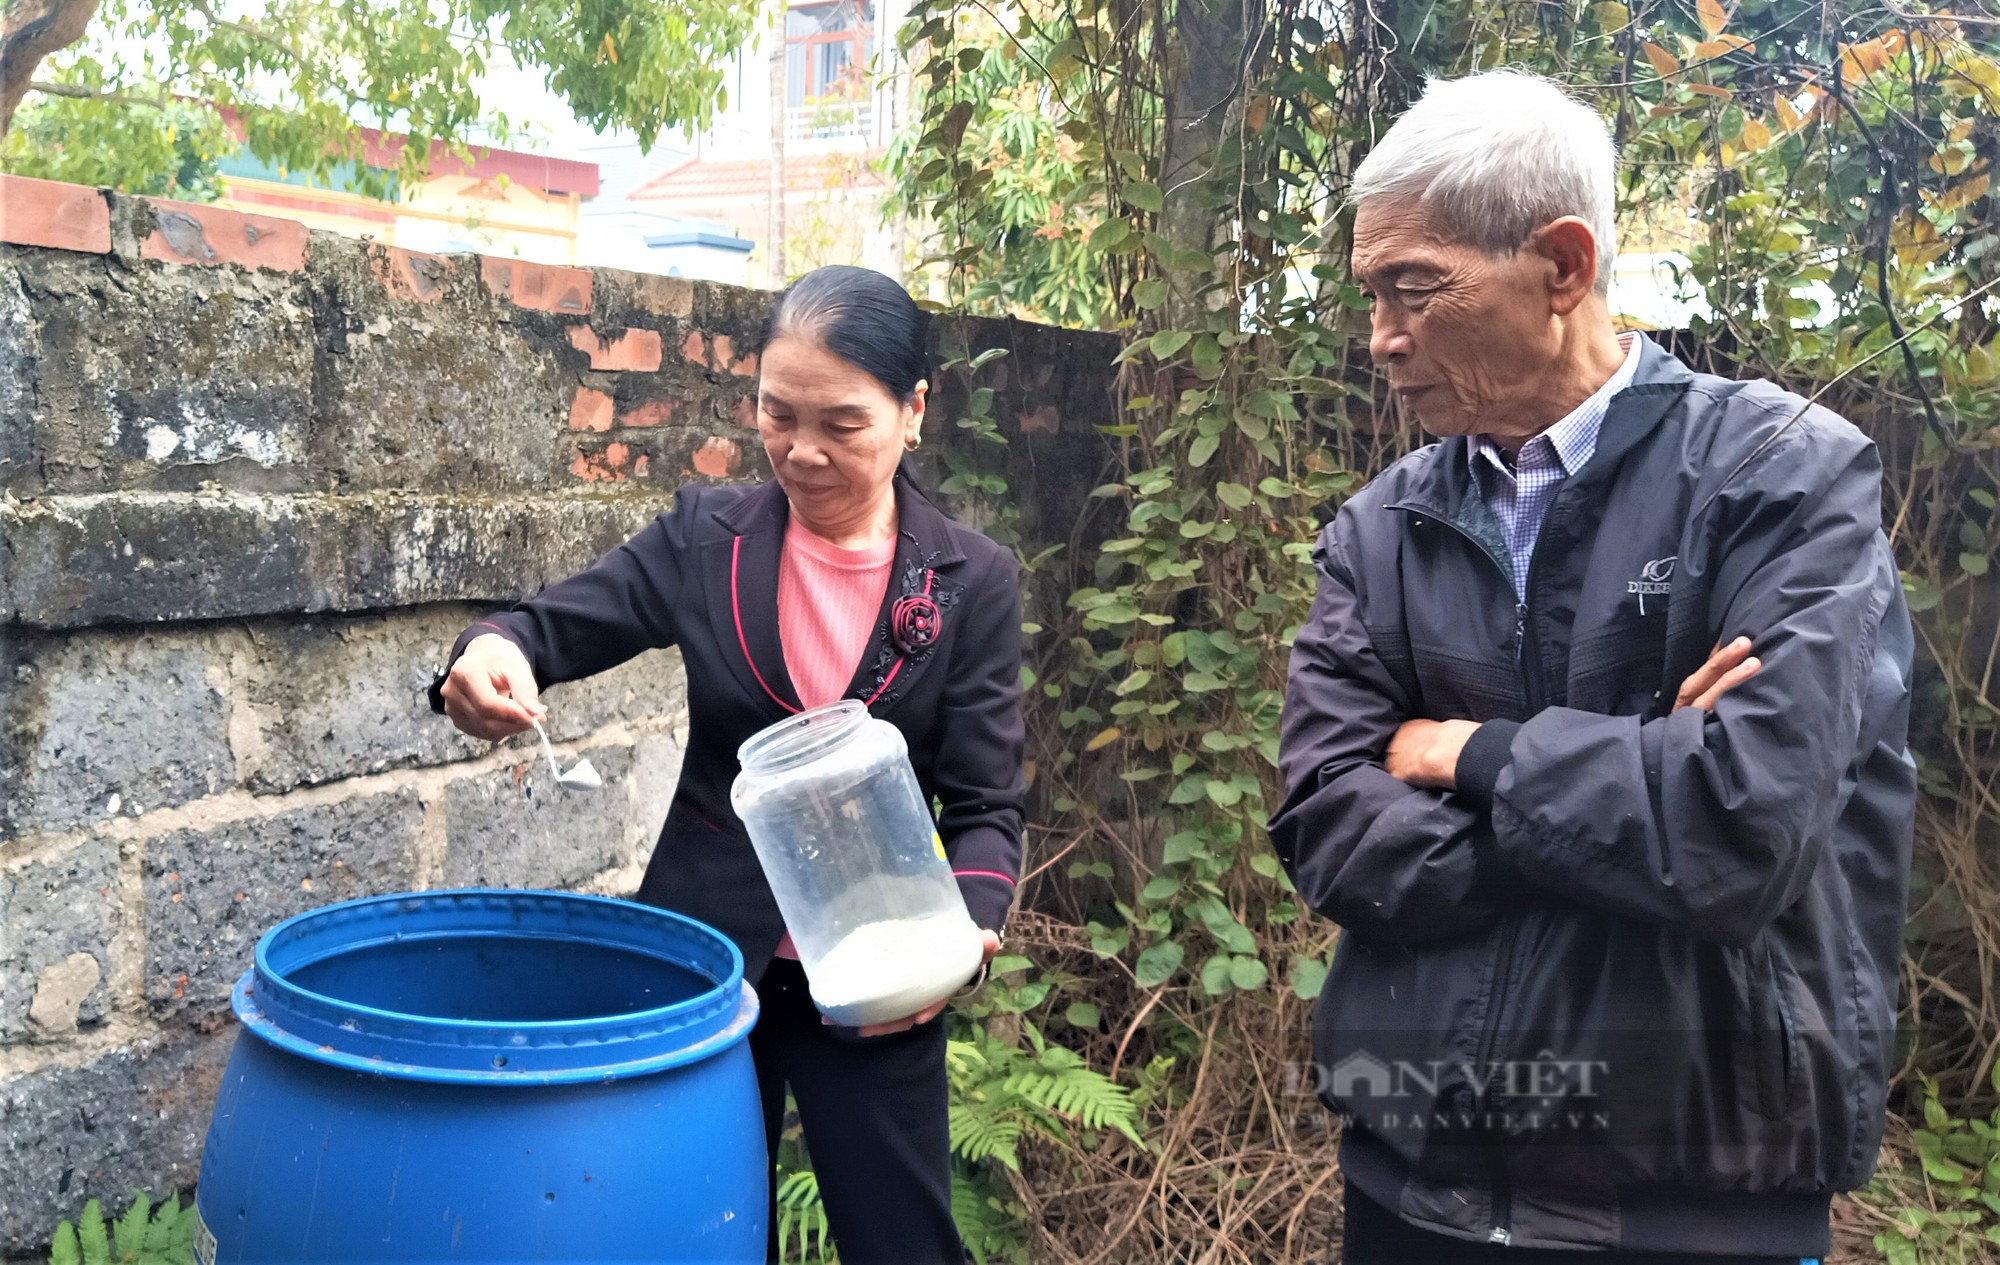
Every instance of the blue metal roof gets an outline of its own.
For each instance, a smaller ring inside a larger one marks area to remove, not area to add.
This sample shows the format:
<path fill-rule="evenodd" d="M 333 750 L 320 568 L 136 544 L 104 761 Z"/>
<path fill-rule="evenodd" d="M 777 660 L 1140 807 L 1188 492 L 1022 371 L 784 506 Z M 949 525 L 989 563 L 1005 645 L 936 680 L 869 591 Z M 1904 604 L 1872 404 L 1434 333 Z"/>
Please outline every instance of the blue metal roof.
<path fill-rule="evenodd" d="M 743 253 L 751 251 L 754 245 L 752 241 L 723 232 L 700 230 L 680 230 L 665 233 L 645 235 L 643 239 L 648 248 L 696 246 Z"/>

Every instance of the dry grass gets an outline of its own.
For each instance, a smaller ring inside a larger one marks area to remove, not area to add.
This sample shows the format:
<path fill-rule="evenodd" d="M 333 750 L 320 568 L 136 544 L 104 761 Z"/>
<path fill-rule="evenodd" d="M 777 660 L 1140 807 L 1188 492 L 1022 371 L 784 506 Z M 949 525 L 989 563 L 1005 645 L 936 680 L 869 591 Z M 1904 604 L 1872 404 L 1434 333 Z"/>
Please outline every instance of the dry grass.
<path fill-rule="evenodd" d="M 1329 1114 L 1288 1072 L 1307 1058 L 1309 1005 L 1285 990 L 1238 993 L 1189 1013 L 1185 988 L 1140 990 L 1128 975 L 1108 974 L 1080 928 L 1037 913 L 1022 913 L 1010 925 L 1010 938 L 1047 970 L 1092 979 L 1091 995 L 1112 1022 L 1081 1050 L 1097 1068 L 1144 1066 L 1158 1056 L 1178 1059 L 1172 1099 L 1150 1104 L 1149 1154 L 1116 1137 L 1091 1153 L 1045 1146 L 1029 1149 L 1016 1188 L 1038 1230 L 1034 1258 L 1071 1265 L 1148 1262 L 1252 1263 L 1327 1259 L 1339 1193 L 1335 1132 Z"/>

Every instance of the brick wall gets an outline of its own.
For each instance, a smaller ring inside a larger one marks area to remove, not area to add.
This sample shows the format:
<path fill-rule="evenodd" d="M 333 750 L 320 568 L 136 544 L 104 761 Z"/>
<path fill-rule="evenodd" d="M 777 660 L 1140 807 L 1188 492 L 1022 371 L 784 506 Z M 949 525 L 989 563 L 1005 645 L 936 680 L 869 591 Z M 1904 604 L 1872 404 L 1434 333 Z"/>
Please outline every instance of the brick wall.
<path fill-rule="evenodd" d="M 683 684 L 674 654 L 649 654 L 599 678 L 550 690 L 551 732 L 566 760 L 587 755 L 607 778 L 599 793 L 559 792 L 527 741 L 490 746 L 463 738 L 422 706 L 421 691 L 443 647 L 476 614 L 578 569 L 667 506 L 682 483 L 757 479 L 767 473 L 752 423 L 756 338 L 767 297 L 707 283 L 467 256 L 431 257 L 304 231 L 284 220 L 0 176 L 0 1228 L 0 1252 L 31 1252 L 89 1196 L 191 1184 L 216 1082 L 234 1036 L 226 996 L 260 932 L 288 914 L 350 896 L 450 884 L 556 887 L 624 894 L 634 885 L 671 792 L 685 729 Z M 1013 353 L 981 371 L 1011 443 L 982 453 L 1007 473 L 1029 535 L 1067 542 L 1106 457 L 1092 425 L 1107 420 L 1108 340 L 1011 322 L 958 321 L 939 335 Z M 941 382 L 925 455 L 968 440 L 950 421 L 967 384 Z"/>

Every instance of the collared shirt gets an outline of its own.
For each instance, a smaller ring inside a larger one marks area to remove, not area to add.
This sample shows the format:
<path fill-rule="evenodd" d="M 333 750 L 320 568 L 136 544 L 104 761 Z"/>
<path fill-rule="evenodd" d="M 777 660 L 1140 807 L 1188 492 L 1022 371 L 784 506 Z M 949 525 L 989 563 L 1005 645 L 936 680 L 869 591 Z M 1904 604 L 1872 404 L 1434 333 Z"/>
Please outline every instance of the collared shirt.
<path fill-rule="evenodd" d="M 1609 380 L 1569 414 L 1525 443 L 1511 463 L 1486 435 L 1475 435 L 1468 451 L 1472 472 L 1482 496 L 1501 525 L 1512 564 L 1512 576 L 1518 597 L 1524 600 L 1529 562 L 1547 510 L 1564 480 L 1582 468 L 1593 455 L 1610 400 L 1632 382 L 1639 363 L 1639 339 L 1632 333 L 1618 336 L 1626 356 Z"/>

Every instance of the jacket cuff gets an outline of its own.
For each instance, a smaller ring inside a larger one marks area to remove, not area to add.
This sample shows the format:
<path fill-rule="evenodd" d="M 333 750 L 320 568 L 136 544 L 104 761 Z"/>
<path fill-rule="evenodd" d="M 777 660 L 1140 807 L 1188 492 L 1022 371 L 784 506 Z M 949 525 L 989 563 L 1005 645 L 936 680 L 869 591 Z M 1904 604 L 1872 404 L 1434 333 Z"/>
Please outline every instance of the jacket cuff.
<path fill-rule="evenodd" d="M 1455 789 L 1473 797 L 1483 805 L 1490 805 L 1499 776 L 1511 759 L 1511 743 L 1521 727 L 1521 722 L 1497 720 L 1483 723 L 1475 730 L 1462 749 L 1454 770 Z"/>
<path fill-rule="evenodd" d="M 427 691 L 427 699 L 432 712 L 439 715 L 446 714 L 441 690 L 453 666 L 473 639 L 483 635 L 497 634 L 519 646 L 532 662 L 532 654 L 514 631 L 489 620 L 481 620 L 464 630 L 455 641 L 443 664 L 436 669 Z"/>
<path fill-rule="evenodd" d="M 968 871 L 953 873 L 971 919 L 982 929 L 1000 933 L 1013 904 L 1015 884 L 1009 877 L 995 872 Z"/>

